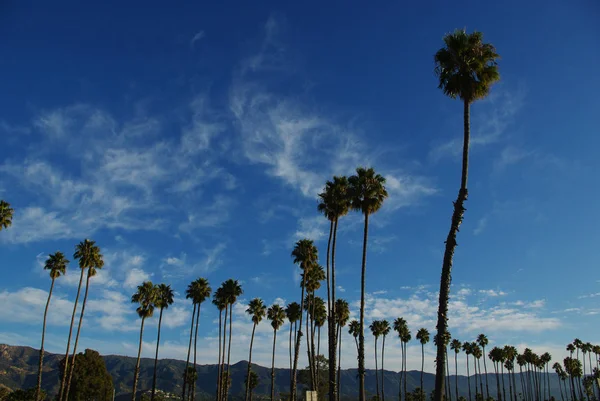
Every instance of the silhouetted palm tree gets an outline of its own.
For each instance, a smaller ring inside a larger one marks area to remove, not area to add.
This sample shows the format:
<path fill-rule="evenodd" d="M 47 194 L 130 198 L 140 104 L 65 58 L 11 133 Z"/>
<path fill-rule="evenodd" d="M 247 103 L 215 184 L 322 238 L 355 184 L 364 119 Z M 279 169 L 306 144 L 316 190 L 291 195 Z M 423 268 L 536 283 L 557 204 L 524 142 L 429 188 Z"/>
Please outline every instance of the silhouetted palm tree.
<path fill-rule="evenodd" d="M 155 287 L 151 281 L 147 281 L 137 287 L 137 291 L 133 295 L 130 302 L 140 304 L 136 310 L 136 311 L 141 319 L 140 333 L 138 353 L 134 374 L 132 396 L 132 400 L 136 401 L 137 387 L 139 375 L 139 370 L 143 340 L 143 334 L 145 319 L 152 316 L 154 311 L 156 298 L 157 295 Z"/>
<path fill-rule="evenodd" d="M 231 376 L 230 369 L 231 348 L 232 334 L 232 323 L 233 305 L 237 300 L 237 298 L 243 294 L 241 286 L 237 280 L 229 279 L 222 284 L 222 286 L 226 302 L 229 307 L 229 341 L 227 355 L 227 370 L 225 376 L 226 378 Z M 229 385 L 224 390 L 223 395 L 223 399 L 226 400 L 228 399 L 228 395 Z"/>
<path fill-rule="evenodd" d="M 375 360 L 376 382 L 376 394 L 377 400 L 380 400 L 379 381 L 379 373 L 377 359 L 377 343 L 378 339 L 381 334 L 382 330 L 381 321 L 377 320 L 374 320 L 369 327 L 375 339 L 374 354 L 375 352 Z"/>
<path fill-rule="evenodd" d="M 223 294 L 223 290 L 224 289 L 220 288 L 215 291 L 212 302 L 219 310 L 219 338 L 218 361 L 217 388 L 217 400 L 222 400 L 222 385 L 223 363 L 222 358 L 224 358 L 224 348 L 225 344 L 222 340 L 222 333 L 225 329 L 222 320 L 223 311 L 225 310 L 225 323 L 227 319 L 227 305 Z"/>
<path fill-rule="evenodd" d="M 416 335 L 416 339 L 421 343 L 422 349 L 422 364 L 421 369 L 420 384 L 420 388 L 424 395 L 425 392 L 423 384 L 424 362 L 424 345 L 428 343 L 430 340 L 430 336 L 429 332 L 426 328 L 422 328 L 420 329 L 419 329 Z"/>
<path fill-rule="evenodd" d="M 9 228 L 12 224 L 12 222 L 14 211 L 9 203 L 3 200 L 0 200 L 0 231 Z"/>
<path fill-rule="evenodd" d="M 69 260 L 67 260 L 62 252 L 59 251 L 53 254 L 50 254 L 44 265 L 44 269 L 49 271 L 49 273 L 51 280 L 51 284 L 45 308 L 43 320 L 42 336 L 41 343 L 39 361 L 37 381 L 35 400 L 39 400 L 42 381 L 42 375 L 44 352 L 44 346 L 46 326 L 46 320 L 55 282 L 58 277 L 65 274 Z"/>
<path fill-rule="evenodd" d="M 497 64 L 498 55 L 493 45 L 483 42 L 483 35 L 476 31 L 469 35 L 463 30 L 457 30 L 444 37 L 444 47 L 436 52 L 434 59 L 436 64 L 435 72 L 439 79 L 439 88 L 452 99 L 459 98 L 463 101 L 464 109 L 464 125 L 461 185 L 454 207 L 450 229 L 445 244 L 445 248 L 440 285 L 437 331 L 440 336 L 445 334 L 447 330 L 448 305 L 453 257 L 456 246 L 456 237 L 465 212 L 464 204 L 468 195 L 467 187 L 470 132 L 470 106 L 474 101 L 485 98 L 489 92 L 491 85 L 499 79 Z M 435 401 L 442 401 L 444 392 L 445 378 L 444 372 L 445 348 L 443 344 L 437 344 L 436 365 Z"/>
<path fill-rule="evenodd" d="M 275 369 L 274 365 L 276 345 L 276 340 L 277 332 L 283 324 L 286 317 L 284 309 L 280 305 L 275 304 L 268 308 L 267 314 L 267 318 L 271 321 L 271 325 L 273 329 L 273 346 L 272 357 L 271 380 L 271 401 L 275 401 L 275 391 L 274 387 L 275 381 Z"/>
<path fill-rule="evenodd" d="M 252 351 L 254 338 L 256 327 L 262 320 L 266 314 L 266 307 L 263 302 L 260 298 L 256 298 L 251 300 L 246 311 L 251 317 L 252 323 L 253 321 L 253 326 L 250 345 L 249 356 L 246 379 L 246 389 L 245 400 L 248 401 L 249 400 L 251 379 L 249 379 L 251 373 Z"/>
<path fill-rule="evenodd" d="M 79 260 L 79 265 L 82 272 L 87 268 L 87 275 L 83 301 L 78 324 L 73 351 L 73 355 L 71 361 L 71 365 L 68 376 L 64 393 L 64 400 L 67 401 L 69 398 L 69 393 L 75 365 L 77 348 L 84 316 L 85 309 L 89 292 L 90 278 L 96 275 L 98 270 L 103 268 L 104 264 L 103 257 L 98 246 L 92 241 L 87 239 L 78 244 L 73 257 Z"/>
<path fill-rule="evenodd" d="M 484 363 L 484 368 L 486 387 L 486 400 L 489 399 L 489 386 L 487 372 L 486 357 L 485 348 L 488 344 L 489 343 L 488 339 L 484 333 L 478 335 L 477 340 L 478 345 L 482 348 L 483 359 Z"/>
<path fill-rule="evenodd" d="M 358 360 L 359 386 L 359 401 L 366 401 L 365 386 L 364 382 L 365 374 L 364 333 L 364 327 L 366 276 L 366 263 L 368 236 L 369 216 L 379 210 L 388 196 L 385 186 L 385 178 L 375 172 L 373 168 L 366 168 L 360 167 L 356 169 L 356 174 L 352 176 L 348 179 L 349 187 L 349 197 L 351 201 L 351 210 L 360 211 L 364 216 L 363 248 L 362 255 L 361 284 L 361 291 L 359 344 Z"/>
<path fill-rule="evenodd" d="M 313 315 L 314 313 L 314 318 L 313 339 L 315 328 L 317 332 L 317 344 L 315 362 L 315 369 L 316 387 L 320 389 L 320 365 L 317 360 L 320 354 L 321 333 L 321 329 L 324 325 L 327 320 L 327 311 L 324 300 L 318 296 L 314 298 L 315 305 Z"/>
<path fill-rule="evenodd" d="M 153 380 L 151 398 L 152 401 L 154 400 L 156 389 L 157 369 L 157 365 L 160 342 L 161 327 L 162 321 L 163 310 L 168 308 L 174 301 L 174 293 L 170 286 L 165 284 L 159 284 L 155 290 L 156 292 L 155 307 L 160 309 L 159 320 L 157 332 L 157 340 L 155 356 L 153 376 Z"/>
<path fill-rule="evenodd" d="M 336 299 L 335 303 L 336 323 L 337 324 L 336 331 L 336 337 L 338 340 L 338 368 L 336 386 L 337 384 L 336 396 L 336 400 L 339 401 L 340 399 L 341 364 L 342 346 L 342 341 L 341 332 L 342 328 L 346 325 L 349 319 L 350 315 L 349 305 L 347 301 L 343 299 Z"/>
<path fill-rule="evenodd" d="M 286 316 L 290 324 L 289 343 L 289 358 L 290 380 L 290 387 L 291 385 L 292 375 L 293 359 L 292 352 L 293 348 L 293 344 L 295 344 L 296 340 L 297 323 L 302 313 L 300 306 L 297 302 L 293 302 L 288 304 L 286 308 Z M 291 392 L 291 386 L 290 388 L 290 394 Z"/>
<path fill-rule="evenodd" d="M 458 366 L 457 357 L 460 352 L 462 348 L 462 342 L 457 339 L 453 339 L 450 344 L 451 349 L 454 350 L 455 364 L 455 393 L 456 401 L 460 400 L 459 399 L 458 382 Z"/>
<path fill-rule="evenodd" d="M 258 374 L 254 371 L 250 371 L 249 377 L 248 375 L 245 380 L 247 385 L 245 386 L 249 388 L 249 400 L 252 401 L 253 397 L 253 393 L 254 389 L 258 386 L 259 382 L 259 378 Z"/>
<path fill-rule="evenodd" d="M 468 342 L 464 342 L 463 347 L 463 351 L 465 352 L 466 358 L 468 388 L 469 401 L 472 401 L 471 389 L 470 378 L 469 361 L 469 357 L 472 353 L 472 344 Z"/>
<path fill-rule="evenodd" d="M 389 322 L 386 320 L 382 320 L 380 324 L 380 334 L 383 338 L 382 344 L 381 373 L 381 387 L 382 401 L 385 401 L 385 394 L 384 385 L 385 379 L 384 374 L 384 366 L 385 346 L 385 342 L 386 336 L 390 333 L 391 329 Z"/>
<path fill-rule="evenodd" d="M 399 390 L 398 395 L 399 401 L 402 401 L 402 389 L 403 377 L 405 374 L 405 364 L 404 366 L 405 354 L 404 343 L 402 340 L 402 336 L 403 332 L 407 329 L 407 324 L 404 318 L 398 317 L 400 318 L 396 318 L 393 325 L 394 331 L 396 331 L 401 342 L 401 365 L 399 377 Z"/>

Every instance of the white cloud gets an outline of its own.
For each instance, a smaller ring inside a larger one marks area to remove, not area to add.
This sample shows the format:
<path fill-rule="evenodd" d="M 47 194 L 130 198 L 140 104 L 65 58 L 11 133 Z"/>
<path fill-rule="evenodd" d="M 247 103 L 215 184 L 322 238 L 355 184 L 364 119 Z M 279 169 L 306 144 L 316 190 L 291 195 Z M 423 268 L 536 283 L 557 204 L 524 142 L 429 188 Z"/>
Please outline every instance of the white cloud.
<path fill-rule="evenodd" d="M 478 235 L 479 235 L 484 231 L 487 226 L 488 221 L 488 217 L 486 216 L 484 216 L 477 221 L 477 224 L 474 230 L 473 229 L 473 234 L 477 236 Z"/>
<path fill-rule="evenodd" d="M 199 41 L 205 37 L 205 33 L 202 29 L 201 31 L 197 32 L 192 38 L 190 42 L 190 46 L 193 47 L 196 42 Z"/>
<path fill-rule="evenodd" d="M 503 291 L 499 290 L 487 289 L 488 290 L 483 289 L 485 290 L 480 290 L 478 291 L 479 293 L 489 297 L 496 297 L 503 296 L 507 295 L 507 293 Z"/>
<path fill-rule="evenodd" d="M 190 261 L 187 254 L 183 253 L 178 257 L 169 256 L 163 260 L 163 263 L 160 267 L 163 278 L 178 279 L 202 274 L 206 274 L 215 270 L 223 263 L 223 254 L 227 246 L 225 242 L 218 242 L 212 247 L 203 248 L 199 251 L 204 255 L 194 261 Z"/>
<path fill-rule="evenodd" d="M 129 289 L 135 288 L 140 285 L 145 281 L 149 280 L 151 276 L 150 274 L 139 268 L 135 268 L 127 272 L 125 280 L 123 284 L 124 288 L 131 288 Z"/>

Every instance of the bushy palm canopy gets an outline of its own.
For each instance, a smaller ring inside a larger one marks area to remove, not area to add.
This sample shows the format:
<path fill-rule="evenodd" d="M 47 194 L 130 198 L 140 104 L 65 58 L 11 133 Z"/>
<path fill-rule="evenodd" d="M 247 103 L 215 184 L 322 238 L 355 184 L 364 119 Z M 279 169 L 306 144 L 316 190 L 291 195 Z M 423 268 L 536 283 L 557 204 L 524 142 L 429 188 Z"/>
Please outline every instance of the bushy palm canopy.
<path fill-rule="evenodd" d="M 480 347 L 485 348 L 488 344 L 489 343 L 488 339 L 485 334 L 479 334 L 476 341 L 477 341 L 477 343 Z"/>
<path fill-rule="evenodd" d="M 335 317 L 337 324 L 343 327 L 347 324 L 350 314 L 349 305 L 347 301 L 343 299 L 337 299 L 335 305 L 337 306 L 335 307 L 336 317 Z"/>
<path fill-rule="evenodd" d="M 462 347 L 462 343 L 461 341 L 457 339 L 453 339 L 450 344 L 451 349 L 457 354 L 460 353 Z"/>
<path fill-rule="evenodd" d="M 97 246 L 93 240 L 85 239 L 76 246 L 76 250 L 73 256 L 74 258 L 79 260 L 79 267 L 82 269 L 89 268 L 88 274 L 93 277 L 96 273 L 96 269 L 100 269 L 104 266 L 103 256 L 100 252 L 100 248 Z"/>
<path fill-rule="evenodd" d="M 222 284 L 221 288 L 223 288 L 223 293 L 224 299 L 227 304 L 232 305 L 238 300 L 236 299 L 244 293 L 238 280 L 228 279 Z"/>
<path fill-rule="evenodd" d="M 325 272 L 322 265 L 316 264 L 309 271 L 305 271 L 301 274 L 303 279 L 301 283 L 305 283 L 306 289 L 309 292 L 317 291 L 321 286 L 321 282 L 325 280 L 326 276 L 325 277 Z M 305 280 L 304 279 L 306 275 Z"/>
<path fill-rule="evenodd" d="M 318 253 L 317 249 L 312 240 L 306 239 L 302 239 L 297 241 L 291 254 L 294 263 L 299 265 L 302 270 L 307 271 L 317 264 L 318 258 Z"/>
<path fill-rule="evenodd" d="M 312 315 L 316 325 L 321 328 L 325 323 L 327 319 L 327 309 L 325 303 L 323 299 L 319 297 L 315 297 L 313 303 L 314 301 L 314 312 L 312 309 L 310 313 Z"/>
<path fill-rule="evenodd" d="M 369 327 L 373 335 L 376 339 L 382 334 L 381 325 L 381 321 L 377 320 L 373 320 Z"/>
<path fill-rule="evenodd" d="M 0 231 L 9 227 L 12 225 L 12 222 L 14 210 L 11 207 L 9 203 L 3 200 L 0 200 Z"/>
<path fill-rule="evenodd" d="M 274 330 L 279 330 L 283 324 L 286 317 L 285 311 L 279 304 L 275 304 L 268 308 L 267 314 L 267 318 L 271 321 L 271 325 Z"/>
<path fill-rule="evenodd" d="M 360 323 L 355 319 L 349 322 L 349 334 L 356 338 L 357 337 L 358 337 L 360 330 Z"/>
<path fill-rule="evenodd" d="M 210 297 L 212 290 L 209 283 L 207 279 L 203 278 L 198 278 L 189 284 L 186 290 L 186 298 L 191 299 L 194 304 L 200 304 Z"/>
<path fill-rule="evenodd" d="M 375 173 L 374 168 L 366 168 L 360 167 L 356 169 L 356 174 L 348 178 L 350 188 L 349 195 L 351 203 L 350 206 L 353 210 L 359 211 L 365 214 L 370 214 L 378 211 L 381 207 L 384 200 L 389 196 L 385 187 L 385 178 L 379 174 Z"/>
<path fill-rule="evenodd" d="M 67 266 L 69 262 L 65 257 L 63 253 L 58 250 L 55 254 L 50 254 L 44 265 L 44 269 L 49 271 L 50 277 L 53 279 L 55 279 L 66 273 Z"/>
<path fill-rule="evenodd" d="M 386 336 L 390 333 L 391 329 L 391 327 L 388 321 L 387 320 L 384 320 L 380 321 L 380 333 L 382 336 Z"/>
<path fill-rule="evenodd" d="M 225 301 L 225 297 L 223 292 L 223 288 L 219 288 L 214 292 L 212 303 L 216 306 L 219 311 L 223 311 L 226 307 L 227 305 Z"/>
<path fill-rule="evenodd" d="M 140 318 L 144 318 L 151 317 L 154 311 L 156 298 L 157 295 L 155 287 L 151 281 L 147 281 L 137 287 L 137 291 L 133 295 L 130 302 L 140 304 L 136 310 Z"/>
<path fill-rule="evenodd" d="M 427 344 L 430 340 L 430 335 L 429 331 L 425 328 L 420 328 L 422 329 L 419 329 L 416 335 L 417 340 L 419 340 L 422 345 Z"/>
<path fill-rule="evenodd" d="M 339 177 L 334 175 L 333 181 L 327 181 L 323 192 L 319 194 L 319 202 L 317 207 L 318 211 L 325 215 L 328 220 L 333 221 L 338 218 L 347 214 L 350 208 L 349 185 L 348 178 L 343 176 Z"/>
<path fill-rule="evenodd" d="M 485 97 L 489 92 L 491 85 L 500 79 L 497 64 L 499 57 L 494 46 L 483 42 L 483 33 L 476 31 L 470 34 L 463 30 L 458 30 L 444 36 L 445 47 L 439 50 L 434 56 L 435 66 L 435 72 L 439 79 L 439 88 L 448 96 L 452 98 L 459 98 L 469 103 Z"/>
<path fill-rule="evenodd" d="M 248 307 L 246 311 L 251 317 L 253 324 L 259 324 L 265 316 L 267 308 L 262 299 L 258 298 L 254 298 L 249 302 Z"/>
<path fill-rule="evenodd" d="M 174 303 L 174 293 L 170 285 L 162 283 L 156 286 L 156 292 L 155 307 L 162 309 L 166 309 Z"/>
<path fill-rule="evenodd" d="M 291 324 L 299 320 L 302 313 L 301 309 L 300 304 L 296 302 L 291 302 L 293 303 L 288 304 L 285 311 L 286 311 L 286 316 Z"/>

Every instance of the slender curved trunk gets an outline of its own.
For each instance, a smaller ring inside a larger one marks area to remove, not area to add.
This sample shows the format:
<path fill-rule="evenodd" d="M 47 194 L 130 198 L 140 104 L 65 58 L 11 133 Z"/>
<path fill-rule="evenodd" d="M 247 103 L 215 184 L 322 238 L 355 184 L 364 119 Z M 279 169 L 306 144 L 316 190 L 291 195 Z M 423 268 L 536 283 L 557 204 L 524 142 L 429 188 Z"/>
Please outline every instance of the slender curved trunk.
<path fill-rule="evenodd" d="M 134 401 L 136 400 L 137 386 L 139 375 L 139 371 L 141 355 L 142 350 L 143 332 L 144 327 L 145 317 L 142 317 L 140 331 L 139 345 L 136 365 L 134 373 L 133 385 L 132 396 L 132 400 Z"/>
<path fill-rule="evenodd" d="M 376 388 L 377 400 L 379 401 L 380 397 L 379 386 L 379 373 L 377 359 L 377 345 L 378 337 L 375 337 L 375 345 L 374 350 L 375 356 L 376 384 Z"/>
<path fill-rule="evenodd" d="M 293 362 L 292 353 L 292 337 L 293 325 L 291 321 L 290 322 L 289 339 L 289 343 L 288 347 L 289 351 L 289 369 L 290 379 L 290 383 L 291 385 L 292 373 L 292 366 Z"/>
<path fill-rule="evenodd" d="M 402 401 L 402 387 L 404 371 L 404 346 L 402 340 L 401 342 L 401 368 L 399 374 L 399 382 L 398 401 Z"/>
<path fill-rule="evenodd" d="M 309 304 L 307 305 L 306 316 L 306 323 L 305 321 L 307 336 L 307 356 L 309 368 L 310 378 L 311 384 L 310 382 L 310 387 L 313 392 L 316 386 L 315 381 L 314 368 L 313 364 L 314 360 L 312 356 L 311 347 L 312 340 L 311 339 L 312 331 L 310 327 L 309 311 L 311 303 L 313 303 L 313 299 L 309 299 Z"/>
<path fill-rule="evenodd" d="M 405 400 L 408 400 L 407 385 L 407 378 L 408 374 L 407 369 L 407 342 L 404 342 L 404 388 L 404 392 Z"/>
<path fill-rule="evenodd" d="M 480 393 L 482 396 L 482 398 L 484 398 L 483 395 L 484 395 L 483 386 L 483 381 L 481 369 L 481 361 L 479 357 L 477 360 L 477 364 L 479 377 Z"/>
<path fill-rule="evenodd" d="M 467 353 L 466 357 L 467 367 L 467 373 L 468 389 L 469 401 L 472 401 L 471 389 L 470 380 L 469 361 L 469 356 Z"/>
<path fill-rule="evenodd" d="M 276 337 L 277 331 L 275 328 L 274 330 L 273 345 L 272 355 L 272 359 L 271 380 L 271 401 L 275 401 L 275 391 L 274 386 L 275 374 L 274 361 L 275 357 L 276 341 Z"/>
<path fill-rule="evenodd" d="M 197 344 L 198 332 L 200 313 L 201 308 L 201 304 L 198 304 L 197 311 L 195 326 L 194 343 L 194 373 L 192 383 L 190 383 L 191 387 L 192 387 L 191 392 L 191 400 L 193 401 L 195 400 L 195 396 L 197 376 Z"/>
<path fill-rule="evenodd" d="M 561 382 L 563 382 L 560 378 L 559 376 L 558 383 L 559 381 L 559 386 L 561 397 L 561 401 L 564 401 L 563 384 L 565 384 Z"/>
<path fill-rule="evenodd" d="M 230 304 L 229 317 L 229 337 L 227 364 L 227 373 L 225 377 L 225 381 L 224 398 L 225 401 L 228 399 L 229 388 L 230 372 L 230 363 L 231 351 L 232 329 L 232 308 L 233 304 L 234 303 Z"/>
<path fill-rule="evenodd" d="M 502 392 L 503 400 L 506 400 L 505 384 L 504 379 L 504 366 L 501 362 L 500 364 L 501 375 L 502 387 Z"/>
<path fill-rule="evenodd" d="M 384 361 L 385 345 L 385 341 L 386 337 L 384 334 L 382 344 L 382 354 L 381 373 L 381 387 L 382 401 L 385 401 L 384 382 Z"/>
<path fill-rule="evenodd" d="M 455 379 L 455 391 L 456 401 L 460 400 L 459 399 L 458 382 L 458 367 L 457 358 L 457 354 L 455 351 L 455 370 L 456 374 Z"/>
<path fill-rule="evenodd" d="M 341 373 L 341 364 L 342 348 L 341 329 L 341 325 L 338 325 L 336 337 L 338 338 L 338 345 L 339 349 L 338 360 L 337 379 L 336 384 L 337 387 L 336 392 L 336 401 L 340 401 Z"/>
<path fill-rule="evenodd" d="M 420 383 L 420 387 L 422 394 L 426 394 L 425 393 L 423 386 L 423 382 L 424 366 L 424 345 L 425 344 L 421 343 L 422 347 L 422 363 L 421 370 Z M 423 400 L 418 400 L 421 401 L 425 401 Z"/>
<path fill-rule="evenodd" d="M 576 393 L 575 390 L 574 379 L 572 375 L 569 375 L 570 379 L 570 385 L 572 396 L 572 401 L 576 401 L 577 399 Z"/>
<path fill-rule="evenodd" d="M 311 330 L 310 328 L 311 348 L 312 356 L 313 376 L 314 374 L 313 381 L 313 386 L 314 386 L 313 390 L 317 391 L 318 387 L 317 368 L 316 358 L 315 353 L 316 348 L 315 347 L 315 318 L 314 320 L 315 312 L 315 308 L 316 302 L 314 302 L 315 296 L 315 292 L 313 289 L 312 293 L 311 314 L 310 324 Z"/>
<path fill-rule="evenodd" d="M 364 342 L 364 326 L 365 304 L 366 276 L 366 259 L 367 251 L 368 233 L 369 213 L 365 213 L 362 258 L 361 281 L 361 291 L 360 314 L 359 343 L 358 361 L 359 385 L 359 401 L 366 401 L 365 386 L 365 365 Z"/>
<path fill-rule="evenodd" d="M 292 375 L 291 388 L 291 397 L 293 401 L 297 401 L 297 368 L 299 356 L 301 339 L 302 335 L 301 328 L 302 330 L 302 323 L 303 313 L 301 313 L 300 318 L 295 345 L 294 359 Z M 302 284 L 301 293 L 301 311 L 303 311 L 304 304 L 305 280 L 305 275 L 304 275 Z"/>
<path fill-rule="evenodd" d="M 513 386 L 514 390 L 514 397 L 515 401 L 517 401 L 517 388 L 515 375 L 514 366 L 513 364 L 513 368 L 510 373 L 512 377 Z"/>
<path fill-rule="evenodd" d="M 227 333 L 227 322 L 229 309 L 226 305 L 225 310 L 225 317 L 223 323 L 223 333 L 222 356 L 220 374 L 219 380 L 220 392 L 220 396 L 219 401 L 223 400 L 225 397 L 225 389 L 223 385 L 223 379 L 225 375 L 225 359 L 226 355 Z"/>
<path fill-rule="evenodd" d="M 249 397 L 250 387 L 250 374 L 251 370 L 252 352 L 254 336 L 255 336 L 256 323 L 254 323 L 251 338 L 250 348 L 249 353 L 249 357 L 247 370 L 246 381 L 245 400 L 248 401 Z M 290 334 L 290 338 L 291 340 L 291 336 Z M 290 332 L 291 334 L 291 329 Z"/>
<path fill-rule="evenodd" d="M 55 281 L 55 278 L 52 278 L 51 285 L 45 309 L 43 320 L 43 324 L 41 344 L 40 351 L 38 371 L 35 399 L 37 401 L 40 399 L 40 393 L 42 381 L 43 358 L 44 356 L 44 343 L 45 339 L 46 323 L 47 315 L 52 294 Z"/>
<path fill-rule="evenodd" d="M 496 361 L 493 362 L 494 366 L 495 373 L 497 385 L 497 399 L 498 401 L 502 401 L 500 383 L 498 368 L 498 365 Z"/>
<path fill-rule="evenodd" d="M 475 400 L 478 400 L 478 394 L 479 392 L 478 387 L 478 383 L 477 364 L 477 360 L 474 354 L 473 356 L 474 370 L 475 388 Z"/>
<path fill-rule="evenodd" d="M 320 333 L 321 329 L 320 325 L 317 329 L 318 334 L 317 345 L 317 353 L 316 355 L 317 359 L 315 364 L 316 370 L 316 377 L 317 389 L 321 388 L 320 387 L 320 376 L 318 358 L 320 354 Z"/>
<path fill-rule="evenodd" d="M 446 367 L 446 383 L 448 384 L 445 388 L 445 393 L 446 401 L 450 401 L 452 400 L 450 384 L 450 374 L 449 363 L 448 354 L 448 350 L 446 347 L 446 355 L 445 359 Z"/>
<path fill-rule="evenodd" d="M 85 288 L 81 311 L 73 350 L 73 355 L 70 368 L 69 375 L 65 389 L 65 396 L 64 400 L 67 401 L 69 395 L 73 373 L 75 367 L 77 347 L 82 325 L 89 289 L 90 277 L 90 270 L 88 267 L 88 273 L 87 275 Z"/>
<path fill-rule="evenodd" d="M 183 377 L 182 396 L 182 401 L 186 401 L 185 393 L 186 395 L 187 384 L 188 370 L 192 345 L 193 333 L 194 324 L 196 312 L 196 305 L 194 302 L 193 306 L 193 310 L 190 331 L 190 336 L 187 356 L 185 368 Z"/>
<path fill-rule="evenodd" d="M 336 354 L 337 342 L 341 340 L 338 335 L 335 319 L 336 315 L 336 292 L 335 269 L 335 255 L 337 231 L 338 220 L 336 216 L 335 222 L 332 222 L 333 236 L 333 240 L 331 252 L 331 320 L 329 338 L 329 400 L 339 400 L 339 387 L 336 383 L 340 376 L 339 369 L 337 369 L 338 362 L 336 360 Z M 336 370 L 338 370 L 336 379 Z"/>
<path fill-rule="evenodd" d="M 159 349 L 162 318 L 164 308 L 160 308 L 158 327 L 157 340 L 154 365 L 153 380 L 151 397 L 151 401 L 153 401 L 155 396 L 156 387 L 157 371 L 157 365 Z"/>
<path fill-rule="evenodd" d="M 526 399 L 527 395 L 524 384 L 524 379 L 523 374 L 522 367 L 523 366 L 519 365 L 520 373 L 520 379 L 522 398 L 525 399 Z"/>
<path fill-rule="evenodd" d="M 489 391 L 488 375 L 487 371 L 487 367 L 486 363 L 487 355 L 485 351 L 485 347 L 483 345 L 482 347 L 483 354 L 484 368 L 485 377 L 486 389 L 486 400 L 490 398 Z"/>
<path fill-rule="evenodd" d="M 84 269 L 81 269 L 80 278 L 77 292 L 73 309 L 70 327 L 68 339 L 67 344 L 67 348 L 65 356 L 65 364 L 59 392 L 59 401 L 63 400 L 64 388 L 66 383 L 69 363 L 70 345 L 76 312 L 81 288 L 83 281 Z"/>
<path fill-rule="evenodd" d="M 512 384 L 510 376 L 510 371 L 508 371 L 509 390 L 510 400 L 512 401 L 513 399 L 513 391 Z"/>
<path fill-rule="evenodd" d="M 440 285 L 437 327 L 437 332 L 438 338 L 445 338 L 448 324 L 447 317 L 453 259 L 454 252 L 457 245 L 456 237 L 463 219 L 465 209 L 463 205 L 468 196 L 467 186 L 468 174 L 469 143 L 470 139 L 470 104 L 468 100 L 464 100 L 464 129 L 461 186 L 457 198 L 454 204 L 454 209 L 451 222 L 451 226 L 445 244 L 445 250 L 444 254 Z M 436 364 L 436 373 L 434 397 L 434 401 L 442 401 L 442 394 L 444 394 L 445 380 L 444 369 L 445 347 L 442 341 L 437 343 Z"/>
<path fill-rule="evenodd" d="M 218 358 L 217 381 L 217 396 L 216 400 L 220 401 L 221 399 L 221 364 L 222 350 L 221 346 L 222 340 L 222 315 L 223 311 L 219 309 L 219 343 Z"/>

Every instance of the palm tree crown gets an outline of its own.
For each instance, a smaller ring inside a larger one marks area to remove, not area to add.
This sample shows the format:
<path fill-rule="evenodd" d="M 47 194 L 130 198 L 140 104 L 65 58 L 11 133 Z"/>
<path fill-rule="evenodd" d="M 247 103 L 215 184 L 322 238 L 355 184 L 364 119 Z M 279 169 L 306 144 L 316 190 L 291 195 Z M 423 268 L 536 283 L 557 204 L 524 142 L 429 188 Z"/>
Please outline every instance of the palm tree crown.
<path fill-rule="evenodd" d="M 256 325 L 260 323 L 265 316 L 267 308 L 259 297 L 251 300 L 246 311 L 251 317 L 252 321 Z"/>
<path fill-rule="evenodd" d="M 327 181 L 323 192 L 319 194 L 319 203 L 317 207 L 318 211 L 325 215 L 328 220 L 332 221 L 347 214 L 350 208 L 349 185 L 348 178 L 343 176 L 334 176 L 332 181 Z"/>
<path fill-rule="evenodd" d="M 11 207 L 9 203 L 3 200 L 0 200 L 0 232 L 2 229 L 6 229 L 12 225 L 12 222 L 14 210 Z"/>
<path fill-rule="evenodd" d="M 66 273 L 67 266 L 69 262 L 65 257 L 63 253 L 58 250 L 55 254 L 50 254 L 48 258 L 45 263 L 44 268 L 45 270 L 49 270 L 50 278 L 55 279 Z"/>
<path fill-rule="evenodd" d="M 131 302 L 134 303 L 140 304 L 136 310 L 140 318 L 144 318 L 151 317 L 154 311 L 156 298 L 156 291 L 154 286 L 151 281 L 147 281 L 137 287 L 137 291 L 132 295 Z"/>
<path fill-rule="evenodd" d="M 156 308 L 162 309 L 166 309 L 174 303 L 174 293 L 170 285 L 162 283 L 157 285 L 155 289 L 156 292 L 156 296 L 154 304 Z"/>
<path fill-rule="evenodd" d="M 267 314 L 267 318 L 271 321 L 271 325 L 274 330 L 279 330 L 283 324 L 286 317 L 285 311 L 279 304 L 275 304 L 268 308 Z"/>
<path fill-rule="evenodd" d="M 350 188 L 349 190 L 350 206 L 353 210 L 359 211 L 364 214 L 370 214 L 378 211 L 381 207 L 384 201 L 388 196 L 385 184 L 386 179 L 379 174 L 377 174 L 373 168 L 368 168 L 360 167 L 356 169 L 356 175 L 351 176 L 348 180 Z"/>
<path fill-rule="evenodd" d="M 84 241 L 79 243 L 76 247 L 76 250 L 73 256 L 74 258 L 79 260 L 79 265 L 81 269 L 89 268 L 88 274 L 92 277 L 96 275 L 96 269 L 100 269 L 104 266 L 103 256 L 100 252 L 100 248 L 97 246 L 93 240 L 85 239 Z"/>

